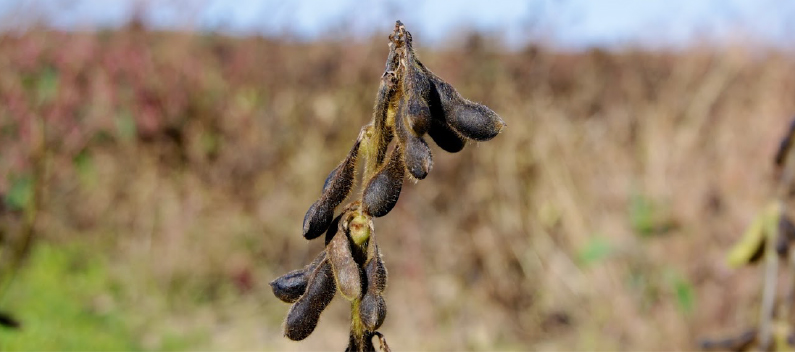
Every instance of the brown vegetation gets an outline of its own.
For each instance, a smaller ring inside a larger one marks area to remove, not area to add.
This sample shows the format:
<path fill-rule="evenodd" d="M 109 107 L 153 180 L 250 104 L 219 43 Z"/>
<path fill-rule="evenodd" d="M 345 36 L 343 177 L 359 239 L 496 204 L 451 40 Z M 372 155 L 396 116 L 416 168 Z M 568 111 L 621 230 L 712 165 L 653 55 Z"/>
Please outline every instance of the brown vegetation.
<path fill-rule="evenodd" d="M 795 107 L 795 59 L 780 53 L 695 49 L 679 53 L 621 52 L 556 53 L 539 46 L 512 53 L 492 49 L 484 38 L 471 36 L 463 47 L 446 51 L 418 48 L 423 62 L 467 97 L 492 107 L 511 128 L 481 149 L 474 141 L 455 156 L 434 150 L 434 170 L 420 184 L 408 183 L 390 216 L 374 221 L 391 279 L 384 296 L 391 310 L 382 329 L 394 350 L 595 349 L 659 350 L 694 349 L 697 337 L 736 331 L 755 319 L 759 285 L 753 269 L 729 271 L 723 257 L 770 194 L 774 150 Z M 348 151 L 361 125 L 369 120 L 386 49 L 385 35 L 359 44 L 325 43 L 294 44 L 272 39 L 150 32 L 132 28 L 110 32 L 68 34 L 42 30 L 0 36 L 0 175 L 0 192 L 7 194 L 35 169 L 30 157 L 41 140 L 45 142 L 47 172 L 37 225 L 38 241 L 87 243 L 111 258 L 108 268 L 119 286 L 110 299 L 136 313 L 128 318 L 146 348 L 157 348 L 160 334 L 206 332 L 207 344 L 196 348 L 304 350 L 346 345 L 348 305 L 335 300 L 320 321 L 321 328 L 299 345 L 281 337 L 285 306 L 271 295 L 268 280 L 310 262 L 323 245 L 303 239 L 300 226 L 307 206 L 316 199 L 325 176 Z"/>

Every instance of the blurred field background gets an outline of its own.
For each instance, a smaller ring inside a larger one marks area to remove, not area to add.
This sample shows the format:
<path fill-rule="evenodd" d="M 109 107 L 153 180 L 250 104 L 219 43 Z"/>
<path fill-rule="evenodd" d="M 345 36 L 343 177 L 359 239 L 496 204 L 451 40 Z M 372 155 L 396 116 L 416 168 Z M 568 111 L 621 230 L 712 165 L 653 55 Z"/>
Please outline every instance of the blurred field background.
<path fill-rule="evenodd" d="M 0 34 L 0 190 L 3 194 L 0 310 L 22 321 L 21 330 L 0 329 L 0 350 L 342 350 L 347 342 L 349 305 L 337 296 L 308 340 L 296 343 L 282 337 L 281 324 L 289 306 L 272 297 L 268 281 L 310 262 L 323 243 L 303 240 L 300 228 L 305 211 L 316 199 L 327 173 L 344 157 L 362 125 L 368 122 L 387 51 L 385 32 L 366 40 L 299 42 L 287 39 L 154 30 L 133 22 L 113 30 L 67 32 L 41 27 Z M 755 269 L 729 270 L 724 254 L 771 195 L 773 154 L 795 108 L 795 56 L 783 49 L 695 46 L 682 50 L 612 50 L 560 51 L 538 43 L 507 51 L 484 34 L 469 33 L 443 48 L 423 46 L 423 38 L 415 35 L 422 61 L 467 97 L 492 107 L 509 124 L 503 133 L 488 143 L 471 143 L 459 154 L 447 154 L 433 144 L 434 168 L 425 180 L 405 186 L 395 210 L 374 223 L 390 276 L 386 294 L 389 312 L 382 329 L 393 350 L 694 350 L 698 339 L 738 332 L 756 322 L 761 277 Z M 20 266 L 12 265 L 18 253 L 26 253 Z"/>

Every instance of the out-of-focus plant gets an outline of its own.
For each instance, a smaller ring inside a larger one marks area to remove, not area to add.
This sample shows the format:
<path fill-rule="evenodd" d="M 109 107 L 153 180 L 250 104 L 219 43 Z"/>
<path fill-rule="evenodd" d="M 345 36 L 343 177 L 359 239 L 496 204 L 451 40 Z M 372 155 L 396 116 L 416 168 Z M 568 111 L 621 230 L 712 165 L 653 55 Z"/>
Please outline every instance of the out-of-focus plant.
<path fill-rule="evenodd" d="M 758 327 L 748 329 L 738 336 L 715 341 L 707 340 L 702 342 L 703 349 L 744 351 L 754 347 L 762 351 L 791 351 L 795 345 L 795 332 L 792 320 L 793 299 L 795 301 L 795 254 L 791 254 L 792 244 L 795 240 L 795 229 L 788 212 L 792 198 L 793 182 L 795 175 L 795 152 L 792 144 L 795 139 L 795 120 L 793 120 L 779 147 L 774 159 L 777 177 L 775 198 L 766 205 L 756 216 L 740 239 L 727 255 L 728 264 L 734 268 L 755 264 L 764 259 L 762 298 Z M 783 297 L 777 297 L 777 290 L 781 260 L 787 261 L 783 270 L 789 272 L 785 286 L 785 293 Z"/>
<path fill-rule="evenodd" d="M 8 193 L 4 195 L 0 194 L 0 235 L 0 298 L 4 294 L 10 284 L 31 252 L 36 235 L 36 225 L 39 212 L 42 206 L 44 189 L 47 174 L 46 165 L 47 155 L 45 125 L 43 118 L 30 120 L 32 141 L 27 163 L 32 169 L 28 176 L 19 176 L 14 180 Z M 22 324 L 10 313 L 0 311 L 0 325 L 12 328 L 19 328 Z M 9 225 L 14 222 L 15 226 Z"/>
<path fill-rule="evenodd" d="M 418 60 L 413 49 L 412 36 L 398 20 L 388 43 L 390 49 L 376 100 L 372 122 L 362 128 L 348 155 L 327 177 L 320 197 L 307 211 L 303 224 L 303 236 L 310 240 L 325 234 L 325 249 L 307 267 L 287 273 L 271 282 L 272 291 L 280 300 L 292 304 L 284 324 L 284 335 L 293 340 L 302 340 L 313 332 L 323 311 L 338 292 L 351 303 L 351 324 L 348 351 L 374 351 L 373 337 L 378 336 L 383 350 L 389 350 L 383 337 L 378 331 L 386 316 L 386 303 L 382 295 L 386 287 L 387 271 L 374 235 L 373 219 L 388 214 L 396 204 L 405 178 L 420 180 L 427 176 L 433 166 L 431 150 L 423 137 L 427 134 L 444 150 L 453 153 L 462 150 L 468 140 L 487 141 L 499 134 L 505 125 L 502 119 L 488 107 L 465 99 L 450 85 L 432 72 Z M 362 192 L 358 199 L 344 206 L 335 218 L 335 211 L 350 194 L 355 180 L 358 159 L 363 159 Z"/>

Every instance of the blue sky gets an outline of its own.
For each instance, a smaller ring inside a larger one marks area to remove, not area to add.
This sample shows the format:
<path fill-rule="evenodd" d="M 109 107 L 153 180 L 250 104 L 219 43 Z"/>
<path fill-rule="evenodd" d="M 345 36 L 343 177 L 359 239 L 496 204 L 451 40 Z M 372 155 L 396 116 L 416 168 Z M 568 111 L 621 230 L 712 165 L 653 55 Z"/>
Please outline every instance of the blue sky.
<path fill-rule="evenodd" d="M 67 29 L 83 29 L 124 24 L 137 4 L 147 4 L 147 22 L 158 28 L 182 28 L 205 30 L 219 30 L 234 34 L 289 35 L 297 39 L 308 40 L 332 34 L 341 34 L 359 37 L 388 32 L 395 19 L 401 19 L 427 45 L 445 45 L 445 40 L 472 29 L 495 34 L 506 46 L 517 47 L 532 41 L 540 41 L 566 48 L 609 47 L 636 45 L 651 47 L 681 46 L 696 40 L 708 40 L 719 43 L 745 43 L 791 47 L 795 44 L 790 33 L 795 33 L 795 2 L 768 0 L 527 0 L 484 1 L 464 0 L 393 1 L 329 0 L 322 1 L 288 0 L 0 0 L 0 22 L 6 26 L 23 26 L 34 16 L 55 26 Z"/>

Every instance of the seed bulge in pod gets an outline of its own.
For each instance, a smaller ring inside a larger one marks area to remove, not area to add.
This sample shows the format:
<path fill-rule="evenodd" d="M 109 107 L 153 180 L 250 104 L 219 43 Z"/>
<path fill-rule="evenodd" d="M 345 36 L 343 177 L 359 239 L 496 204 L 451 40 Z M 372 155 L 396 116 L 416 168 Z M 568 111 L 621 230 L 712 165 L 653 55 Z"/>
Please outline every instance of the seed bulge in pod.
<path fill-rule="evenodd" d="M 318 255 L 312 263 L 301 269 L 292 271 L 270 282 L 270 285 L 275 296 L 281 300 L 288 303 L 293 303 L 299 299 L 304 293 L 307 287 L 308 277 L 315 269 L 326 257 L 325 251 L 322 251 L 320 255 Z"/>
<path fill-rule="evenodd" d="M 460 151 L 466 146 L 466 139 L 451 128 L 446 120 L 444 110 L 440 100 L 439 92 L 433 85 L 429 91 L 428 104 L 431 114 L 431 124 L 427 133 L 440 148 L 450 153 L 455 153 Z"/>
<path fill-rule="evenodd" d="M 381 326 L 386 316 L 387 310 L 386 304 L 381 294 L 367 292 L 361 300 L 359 308 L 359 314 L 363 324 L 370 331 L 375 331 Z"/>
<path fill-rule="evenodd" d="M 380 217 L 385 215 L 391 211 L 397 202 L 402 188 L 403 180 L 405 176 L 405 168 L 403 158 L 403 153 L 398 144 L 392 151 L 389 161 L 369 180 L 363 194 L 362 204 L 365 212 L 375 217 Z"/>
<path fill-rule="evenodd" d="M 303 269 L 299 269 L 290 272 L 270 282 L 270 285 L 275 296 L 281 300 L 288 303 L 293 303 L 299 299 L 306 289 L 307 281 L 306 273 Z"/>
<path fill-rule="evenodd" d="M 468 100 L 464 98 L 455 90 L 453 86 L 437 77 L 432 77 L 433 85 L 437 91 L 445 114 L 445 118 L 449 125 L 464 137 L 480 141 L 487 141 L 495 137 L 505 127 L 505 123 L 494 111 L 483 105 Z"/>
<path fill-rule="evenodd" d="M 306 291 L 303 296 L 293 304 L 288 313 L 284 327 L 284 333 L 287 338 L 296 341 L 303 340 L 311 334 L 317 325 L 320 315 L 332 300 L 336 292 L 336 287 L 331 266 L 328 259 L 322 261 L 312 273 L 309 278 Z"/>
<path fill-rule="evenodd" d="M 351 243 L 346 233 L 342 227 L 342 222 L 340 222 L 340 228 L 326 247 L 326 251 L 333 270 L 337 285 L 342 295 L 348 300 L 352 300 L 361 297 L 362 285 L 359 267 L 354 260 L 351 249 Z"/>
<path fill-rule="evenodd" d="M 370 243 L 368 247 L 367 262 L 365 266 L 365 274 L 367 278 L 367 292 L 381 293 L 385 290 L 387 283 L 387 278 L 388 274 L 374 236 L 371 235 Z"/>
<path fill-rule="evenodd" d="M 415 61 L 415 55 L 410 40 L 407 43 L 405 59 L 406 74 L 403 81 L 403 90 L 408 103 L 406 113 L 408 126 L 417 136 L 422 137 L 429 130 L 431 123 L 431 112 L 427 102 L 430 92 L 431 83 L 429 78 L 422 69 L 421 64 Z"/>
<path fill-rule="evenodd" d="M 407 117 L 408 127 L 418 136 L 422 136 L 429 131 L 431 123 L 431 115 L 430 110 L 426 102 L 413 92 L 407 96 L 408 101 L 407 112 Z"/>
<path fill-rule="evenodd" d="M 303 223 L 303 236 L 309 240 L 316 238 L 326 230 L 333 219 L 333 209 L 329 207 L 327 203 L 322 198 L 311 205 L 305 216 Z"/>
<path fill-rule="evenodd" d="M 363 134 L 361 132 L 359 137 L 347 156 L 329 175 L 325 180 L 321 196 L 309 209 L 306 214 L 303 223 L 303 236 L 307 239 L 315 239 L 327 229 L 333 218 L 334 209 L 347 198 L 351 190 L 354 180 L 356 161 L 358 155 L 358 151 Z"/>
<path fill-rule="evenodd" d="M 413 177 L 420 180 L 425 178 L 431 169 L 433 164 L 431 151 L 427 144 L 422 138 L 415 135 L 408 129 L 405 123 L 406 116 L 405 114 L 407 102 L 406 99 L 401 99 L 395 118 L 395 127 L 398 138 L 404 152 L 404 159 L 406 168 Z"/>

